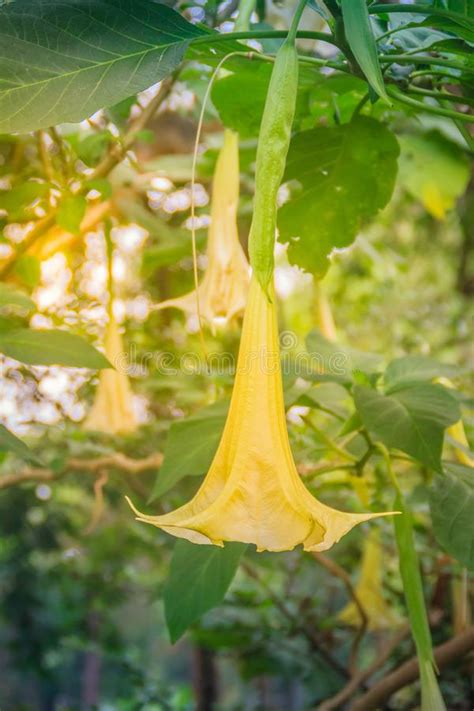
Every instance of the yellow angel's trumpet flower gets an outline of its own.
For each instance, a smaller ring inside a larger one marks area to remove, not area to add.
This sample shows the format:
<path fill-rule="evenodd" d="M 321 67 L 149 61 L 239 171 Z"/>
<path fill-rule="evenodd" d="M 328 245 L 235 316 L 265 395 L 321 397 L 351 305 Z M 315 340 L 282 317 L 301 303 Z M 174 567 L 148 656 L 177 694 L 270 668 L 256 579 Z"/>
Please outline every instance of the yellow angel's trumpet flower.
<path fill-rule="evenodd" d="M 248 304 L 245 313 L 235 382 L 230 407 L 221 441 L 209 471 L 196 495 L 189 503 L 168 514 L 153 516 L 142 514 L 132 506 L 139 520 L 156 526 L 171 534 L 197 543 L 222 545 L 225 540 L 256 544 L 258 550 L 280 551 L 292 549 L 301 543 L 306 550 L 327 550 L 357 524 L 383 514 L 363 514 L 343 513 L 321 503 L 307 490 L 299 476 L 291 452 L 286 424 L 281 372 L 276 308 L 273 285 L 269 286 L 270 301 L 254 275 L 250 284 Z"/>
<path fill-rule="evenodd" d="M 461 446 L 462 448 L 455 446 L 455 455 L 458 462 L 468 467 L 474 467 L 474 460 L 464 449 L 469 450 L 470 446 L 465 431 L 464 425 L 462 420 L 460 420 L 449 427 L 448 426 L 447 432 L 457 444 Z"/>
<path fill-rule="evenodd" d="M 460 634 L 468 628 L 472 623 L 472 613 L 469 584 L 467 568 L 463 568 L 459 577 L 454 577 L 452 581 L 452 604 L 453 612 L 452 616 L 453 622 L 453 630 L 456 635 Z"/>
<path fill-rule="evenodd" d="M 366 540 L 364 546 L 359 580 L 354 590 L 355 594 L 367 617 L 368 630 L 376 630 L 395 627 L 400 621 L 384 599 L 382 589 L 382 581 L 383 559 L 379 531 L 373 528 Z M 338 615 L 339 621 L 352 626 L 360 626 L 362 621 L 359 610 L 355 602 L 351 600 Z"/>
<path fill-rule="evenodd" d="M 446 432 L 459 447 L 455 445 L 455 456 L 458 462 L 468 467 L 474 467 L 474 460 L 465 450 L 470 450 L 470 445 L 466 435 L 463 421 L 461 419 L 447 428 Z M 443 385 L 448 388 L 454 388 L 453 384 L 447 377 L 438 377 L 435 382 Z"/>
<path fill-rule="evenodd" d="M 319 282 L 315 281 L 314 288 L 314 295 L 317 314 L 317 323 L 322 334 L 326 339 L 332 342 L 337 342 L 337 332 L 335 323 L 330 303 L 326 294 Z"/>
<path fill-rule="evenodd" d="M 447 211 L 453 207 L 454 203 L 454 199 L 450 196 L 444 196 L 440 191 L 437 185 L 433 183 L 424 184 L 422 191 L 422 200 L 425 208 L 432 216 L 441 221 L 445 219 Z"/>
<path fill-rule="evenodd" d="M 98 385 L 93 405 L 84 423 L 84 429 L 111 434 L 121 434 L 133 432 L 139 426 L 133 409 L 132 400 L 133 396 L 128 377 L 122 361 L 125 352 L 121 335 L 115 319 L 111 315 L 105 336 L 105 353 L 108 359 L 115 369 L 105 369 L 101 371 Z"/>
<path fill-rule="evenodd" d="M 224 133 L 224 143 L 218 158 L 213 181 L 211 211 L 211 220 L 208 237 L 207 252 L 208 261 L 204 277 L 198 288 L 199 310 L 202 317 L 213 329 L 220 320 L 227 321 L 244 312 L 248 292 L 249 276 L 249 266 L 238 237 L 237 222 L 237 211 L 239 195 L 239 171 L 238 134 L 226 129 Z M 175 307 L 190 315 L 197 315 L 197 293 L 193 291 L 181 297 L 167 300 L 156 306 L 156 309 Z"/>

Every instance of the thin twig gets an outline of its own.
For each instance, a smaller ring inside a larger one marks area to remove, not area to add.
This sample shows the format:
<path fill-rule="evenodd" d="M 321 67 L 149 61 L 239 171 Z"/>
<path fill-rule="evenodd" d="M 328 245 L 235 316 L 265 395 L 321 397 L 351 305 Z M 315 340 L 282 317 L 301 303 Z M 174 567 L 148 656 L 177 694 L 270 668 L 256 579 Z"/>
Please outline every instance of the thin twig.
<path fill-rule="evenodd" d="M 300 634 L 306 638 L 312 650 L 316 653 L 330 666 L 342 676 L 346 678 L 349 676 L 347 669 L 340 664 L 327 650 L 322 648 L 320 642 L 309 627 L 301 619 L 300 615 L 294 615 L 286 605 L 275 593 L 260 576 L 253 566 L 247 562 L 243 562 L 241 566 L 245 572 L 263 588 L 275 606 L 287 620 L 291 623 L 292 629 L 295 633 Z"/>
<path fill-rule="evenodd" d="M 368 621 L 368 617 L 366 612 L 358 597 L 349 575 L 345 570 L 334 561 L 319 552 L 312 551 L 311 554 L 315 560 L 323 566 L 328 572 L 342 580 L 350 597 L 353 601 L 358 611 L 360 618 L 360 623 L 353 641 L 350 657 L 350 671 L 355 674 L 358 649 L 367 629 Z"/>
<path fill-rule="evenodd" d="M 121 162 L 140 132 L 155 113 L 159 107 L 168 96 L 175 80 L 176 72 L 167 79 L 163 81 L 159 91 L 134 121 L 120 144 L 115 144 L 91 174 L 86 176 L 85 183 L 80 186 L 75 194 L 83 194 L 89 190 L 87 183 L 92 180 L 106 176 Z M 35 223 L 25 236 L 23 240 L 9 257 L 2 261 L 0 269 L 0 279 L 8 275 L 12 270 L 17 259 L 22 255 L 51 227 L 55 224 L 57 208 L 52 208 L 49 213 Z"/>
<path fill-rule="evenodd" d="M 103 490 L 108 481 L 108 473 L 105 471 L 100 471 L 94 483 L 94 495 L 95 499 L 93 508 L 91 518 L 84 532 L 87 535 L 93 532 L 97 526 L 102 516 L 104 509 L 104 495 Z"/>
<path fill-rule="evenodd" d="M 145 127 L 149 121 L 169 95 L 172 89 L 176 76 L 176 72 L 163 81 L 157 93 L 151 100 L 134 121 L 121 142 L 114 143 L 107 154 L 97 166 L 91 174 L 86 177 L 88 181 L 103 177 L 109 174 L 123 159 L 128 151 L 136 140 L 137 136 Z"/>
<path fill-rule="evenodd" d="M 55 180 L 55 174 L 50 155 L 48 148 L 45 141 L 46 133 L 43 129 L 36 132 L 38 152 L 43 168 L 45 174 L 48 180 L 51 182 Z"/>
<path fill-rule="evenodd" d="M 64 183 L 71 177 L 71 162 L 65 147 L 64 141 L 62 137 L 59 133 L 56 127 L 52 126 L 49 130 L 50 135 L 56 146 L 58 151 L 58 156 L 61 164 Z"/>
<path fill-rule="evenodd" d="M 48 230 L 55 224 L 55 220 L 57 209 L 53 208 L 49 213 L 34 223 L 32 227 L 28 232 L 21 243 L 18 244 L 14 252 L 8 257 L 2 260 L 0 271 L 0 279 L 4 278 L 10 273 L 19 257 L 20 257 Z"/>
<path fill-rule="evenodd" d="M 156 453 L 142 459 L 133 459 L 122 453 L 119 452 L 94 459 L 70 458 L 60 473 L 47 468 L 28 467 L 16 474 L 0 477 L 0 489 L 5 489 L 17 485 L 30 482 L 46 482 L 59 480 L 72 471 L 79 471 L 95 474 L 101 470 L 118 469 L 130 474 L 138 474 L 144 471 L 160 467 L 164 456 L 160 453 Z"/>
<path fill-rule="evenodd" d="M 409 625 L 401 630 L 387 643 L 382 651 L 371 665 L 353 676 L 346 685 L 334 696 L 318 705 L 316 711 L 331 711 L 338 708 L 354 694 L 360 686 L 378 671 L 388 660 L 394 651 L 398 646 L 408 635 L 410 631 Z"/>
<path fill-rule="evenodd" d="M 329 462 L 316 465 L 304 463 L 297 464 L 298 473 L 303 477 L 315 477 L 321 474 L 343 470 L 350 470 L 356 468 L 352 464 L 333 462 Z"/>
<path fill-rule="evenodd" d="M 338 445 L 337 443 L 320 428 L 315 424 L 310 416 L 308 416 L 303 418 L 304 420 L 326 446 L 332 450 L 345 460 L 355 464 L 359 461 L 356 457 L 346 450 Z"/>

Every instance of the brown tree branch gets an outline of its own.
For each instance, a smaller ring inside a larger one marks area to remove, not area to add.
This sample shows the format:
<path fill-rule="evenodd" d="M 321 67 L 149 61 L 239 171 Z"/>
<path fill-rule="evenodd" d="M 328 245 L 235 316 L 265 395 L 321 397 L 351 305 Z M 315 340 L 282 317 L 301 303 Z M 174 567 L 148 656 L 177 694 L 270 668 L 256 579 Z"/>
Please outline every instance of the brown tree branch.
<path fill-rule="evenodd" d="M 101 518 L 104 511 L 104 494 L 103 490 L 108 481 L 108 472 L 103 470 L 99 472 L 94 483 L 94 504 L 90 520 L 84 532 L 87 535 L 93 532 L 97 526 Z"/>
<path fill-rule="evenodd" d="M 22 241 L 17 246 L 14 252 L 9 256 L 3 260 L 0 269 L 0 279 L 3 279 L 10 274 L 17 260 L 48 230 L 55 224 L 55 219 L 57 210 L 55 207 L 46 215 L 35 222 Z"/>
<path fill-rule="evenodd" d="M 414 657 L 383 678 L 351 705 L 349 711 L 375 711 L 395 692 L 415 681 L 419 676 L 419 666 L 417 657 Z M 457 659 L 466 655 L 474 650 L 474 626 L 471 626 L 463 633 L 438 646 L 434 650 L 434 655 L 437 666 L 441 669 Z"/>
<path fill-rule="evenodd" d="M 47 230 L 45 234 L 36 239 L 34 244 L 26 251 L 31 253 L 41 259 L 45 259 L 57 252 L 66 248 L 70 249 L 74 245 L 81 240 L 84 234 L 92 230 L 112 212 L 115 206 L 111 200 L 91 202 L 80 225 L 79 231 L 75 233 L 68 232 L 56 225 Z"/>
<path fill-rule="evenodd" d="M 366 681 L 387 662 L 393 652 L 400 643 L 410 632 L 410 628 L 406 626 L 395 635 L 387 644 L 381 653 L 371 665 L 353 676 L 346 685 L 334 696 L 319 705 L 315 711 L 332 711 L 338 708 L 352 696 L 362 684 Z"/>
<path fill-rule="evenodd" d="M 94 179 L 105 177 L 121 162 L 141 131 L 152 117 L 159 107 L 168 96 L 171 90 L 176 77 L 176 73 L 163 81 L 158 92 L 134 121 L 121 142 L 113 145 L 108 153 L 91 174 L 85 176 L 85 184 L 81 184 L 75 194 L 83 194 L 88 191 L 87 182 Z M 22 255 L 48 230 L 54 225 L 57 211 L 55 206 L 41 219 L 37 220 L 13 253 L 2 261 L 0 268 L 0 279 L 6 277 L 12 270 L 18 258 Z"/>
<path fill-rule="evenodd" d="M 95 474 L 103 470 L 118 469 L 128 474 L 138 474 L 144 471 L 160 467 L 163 460 L 163 453 L 156 453 L 142 459 L 132 459 L 122 453 L 119 452 L 94 459 L 70 458 L 64 469 L 58 472 L 45 468 L 28 467 L 16 474 L 0 477 L 0 490 L 24 483 L 31 482 L 46 482 L 58 480 L 73 471 L 79 471 Z"/>
<path fill-rule="evenodd" d="M 163 81 L 159 90 L 135 120 L 125 135 L 121 143 L 115 143 L 103 159 L 94 170 L 87 178 L 88 181 L 106 176 L 122 161 L 125 156 L 127 151 L 131 148 L 136 139 L 138 134 L 145 128 L 148 122 L 154 115 L 158 109 L 170 94 L 176 77 L 175 73 Z"/>

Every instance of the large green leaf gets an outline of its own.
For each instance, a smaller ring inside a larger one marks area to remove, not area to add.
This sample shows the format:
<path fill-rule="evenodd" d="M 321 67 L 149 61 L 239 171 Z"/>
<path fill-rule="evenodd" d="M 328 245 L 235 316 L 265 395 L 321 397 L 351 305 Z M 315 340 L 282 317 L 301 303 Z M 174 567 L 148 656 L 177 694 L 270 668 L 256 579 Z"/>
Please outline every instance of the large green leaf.
<path fill-rule="evenodd" d="M 455 12 L 460 19 L 462 17 L 471 19 L 471 21 L 474 20 L 474 4 L 473 0 L 447 0 L 447 6 L 451 14 Z M 471 27 L 472 25 L 474 31 L 474 23 L 471 23 Z"/>
<path fill-rule="evenodd" d="M 428 25 L 437 29 L 456 35 L 460 38 L 472 43 L 474 42 L 474 25 L 467 27 L 449 18 L 434 17 L 430 17 L 421 24 Z"/>
<path fill-rule="evenodd" d="M 235 574 L 241 558 L 247 546 L 239 543 L 228 543 L 223 547 L 208 545 L 195 545 L 181 539 L 176 545 L 171 563 L 170 574 L 164 590 L 165 617 L 171 640 L 174 643 L 182 636 L 189 626 L 206 612 L 221 603 Z"/>
<path fill-rule="evenodd" d="M 0 309 L 3 307 L 17 307 L 26 311 L 30 311 L 34 309 L 35 305 L 28 295 L 21 291 L 7 284 L 0 283 Z"/>
<path fill-rule="evenodd" d="M 435 218 L 442 219 L 445 215 L 446 211 L 454 207 L 456 200 L 465 192 L 469 179 L 469 162 L 463 151 L 450 141 L 436 131 L 431 131 L 425 134 L 410 134 L 404 135 L 399 138 L 401 149 L 399 179 L 402 186 L 412 195 L 423 203 L 425 207 Z"/>
<path fill-rule="evenodd" d="M 164 460 L 157 477 L 150 501 L 153 500 L 167 491 L 185 476 L 201 476 L 207 472 L 215 453 L 224 427 L 229 402 L 220 402 L 204 409 L 191 417 L 174 422 L 170 428 L 164 451 Z"/>
<path fill-rule="evenodd" d="M 37 200 L 46 196 L 49 191 L 49 185 L 46 183 L 42 183 L 34 181 L 23 181 L 20 185 L 0 191 L 0 209 L 9 213 L 10 220 L 19 219 L 24 219 L 24 211 L 29 207 Z M 1 95 L 1 77 L 0 79 L 0 97 Z M 2 119 L 0 114 L 0 124 Z M 1 97 L 0 99 L 0 108 L 1 106 Z"/>
<path fill-rule="evenodd" d="M 10 330 L 0 334 L 0 352 L 9 357 L 29 365 L 59 365 L 75 367 L 83 367 L 97 369 L 110 368 L 111 364 L 100 352 L 80 336 L 61 330 L 36 330 L 23 328 Z"/>
<path fill-rule="evenodd" d="M 352 243 L 363 223 L 377 214 L 389 201 L 393 190 L 397 168 L 398 145 L 394 135 L 384 126 L 372 118 L 360 117 L 348 124 L 334 127 L 320 127 L 294 135 L 290 145 L 284 181 L 292 181 L 290 199 L 279 209 L 278 222 L 281 242 L 289 242 L 288 255 L 291 262 L 320 276 L 326 272 L 329 264 L 328 256 L 334 248 L 343 248 Z"/>
<path fill-rule="evenodd" d="M 301 371 L 296 374 L 311 379 L 318 379 L 318 374 L 324 374 L 337 382 L 352 382 L 354 371 L 359 370 L 369 373 L 374 372 L 381 366 L 382 356 L 358 350 L 354 348 L 330 341 L 323 336 L 320 331 L 315 329 L 306 336 L 306 345 L 309 357 L 310 357 L 307 372 Z M 303 360 L 300 365 L 305 365 Z"/>
<path fill-rule="evenodd" d="M 401 29 L 395 33 L 390 38 L 390 44 L 396 48 L 405 51 L 420 51 L 431 47 L 437 43 L 446 40 L 450 36 L 444 33 L 434 30 L 429 26 L 425 26 L 425 23 L 415 22 L 401 25 Z"/>
<path fill-rule="evenodd" d="M 14 267 L 14 272 L 16 277 L 18 277 L 23 284 L 32 289 L 39 284 L 41 277 L 41 264 L 39 258 L 32 254 L 22 254 L 15 260 Z"/>
<path fill-rule="evenodd" d="M 422 4 L 409 5 L 407 2 L 403 7 L 399 4 L 381 3 L 383 4 L 373 3 L 368 9 L 370 14 L 381 15 L 389 15 L 392 17 L 399 17 L 401 22 L 406 18 L 409 20 L 424 15 L 429 16 L 429 19 L 433 18 L 442 17 L 450 20 L 469 30 L 474 31 L 472 0 L 448 0 L 449 11 L 440 7 L 436 7 L 436 3 L 424 3 L 426 10 L 422 10 Z"/>
<path fill-rule="evenodd" d="M 212 94 L 212 100 L 225 126 L 236 131 L 244 138 L 258 136 L 273 65 L 263 62 L 250 62 L 246 61 L 239 66 L 238 71 L 231 73 L 214 83 Z M 308 116 L 310 93 L 325 82 L 325 78 L 311 67 L 300 66 L 297 102 L 295 117 L 295 126 L 299 125 L 300 118 Z"/>
<path fill-rule="evenodd" d="M 436 539 L 443 548 L 470 570 L 474 570 L 474 469 L 457 464 L 450 464 L 445 466 L 445 473 L 437 475 L 430 490 L 430 505 L 433 523 L 433 529 Z"/>
<path fill-rule="evenodd" d="M 429 383 L 419 383 L 399 390 L 390 395 L 384 395 L 370 387 L 362 386 L 354 386 L 354 398 L 357 410 L 366 428 L 387 446 L 398 449 L 408 454 L 427 466 L 439 471 L 444 429 L 455 422 L 460 418 L 459 406 L 455 398 L 442 386 Z"/>
<path fill-rule="evenodd" d="M 238 132 L 243 138 L 252 137 L 258 135 L 272 68 L 271 64 L 258 63 L 249 65 L 246 63 L 242 65 L 240 71 L 229 74 L 215 83 L 212 92 L 212 100 L 219 113 L 221 119 L 225 126 Z"/>
<path fill-rule="evenodd" d="M 313 87 L 309 99 L 309 111 L 314 120 L 312 125 L 332 125 L 336 122 L 344 124 L 350 121 L 357 105 L 362 99 L 366 92 L 366 82 L 361 78 L 348 74 L 336 73 L 331 75 L 319 75 L 319 82 L 313 82 Z"/>
<path fill-rule="evenodd" d="M 32 453 L 28 446 L 5 427 L 4 425 L 0 424 L 0 452 L 7 451 L 14 453 L 21 458 L 36 464 L 41 464 L 37 457 Z"/>
<path fill-rule="evenodd" d="M 246 61 L 213 84 L 212 100 L 225 126 L 238 132 L 241 137 L 246 138 L 258 136 L 262 116 L 272 68 L 268 63 Z M 348 74 L 336 73 L 329 76 L 321 74 L 316 68 L 300 65 L 299 72 L 298 92 L 293 131 L 312 126 L 318 121 L 325 124 L 333 124 L 336 105 L 340 122 L 349 121 L 356 106 L 366 92 L 366 82 L 362 79 Z"/>
<path fill-rule="evenodd" d="M 163 79 L 178 66 L 191 39 L 203 35 L 204 31 L 188 22 L 172 9 L 150 0 L 16 0 L 0 7 L 0 132 L 25 132 L 63 122 L 78 122 L 101 108 L 115 104 Z"/>
<path fill-rule="evenodd" d="M 57 224 L 65 230 L 74 234 L 79 234 L 80 230 L 80 226 L 85 214 L 87 206 L 87 202 L 84 196 L 78 195 L 76 196 L 72 195 L 63 199 L 60 203 L 56 217 Z"/>
<path fill-rule="evenodd" d="M 433 380 L 441 376 L 448 377 L 453 377 L 462 372 L 460 368 L 454 365 L 441 363 L 429 357 L 415 355 L 398 358 L 390 362 L 385 371 L 384 376 L 384 380 L 385 390 L 387 394 L 397 389 L 402 388 L 417 382 Z"/>
<path fill-rule="evenodd" d="M 341 0 L 341 5 L 345 35 L 356 60 L 363 72 L 368 82 L 377 94 L 388 101 L 378 57 L 376 42 L 372 30 L 366 0 Z"/>

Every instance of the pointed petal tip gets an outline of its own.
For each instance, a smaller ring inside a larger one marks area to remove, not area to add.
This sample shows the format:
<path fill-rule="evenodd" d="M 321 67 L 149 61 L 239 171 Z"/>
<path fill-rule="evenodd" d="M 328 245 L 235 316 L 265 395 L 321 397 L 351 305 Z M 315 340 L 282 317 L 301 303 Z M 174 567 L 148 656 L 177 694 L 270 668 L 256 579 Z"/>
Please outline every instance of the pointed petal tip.
<path fill-rule="evenodd" d="M 143 520 L 143 516 L 144 516 L 134 505 L 131 500 L 127 495 L 125 495 L 125 499 L 132 510 L 136 515 L 136 520 Z"/>

